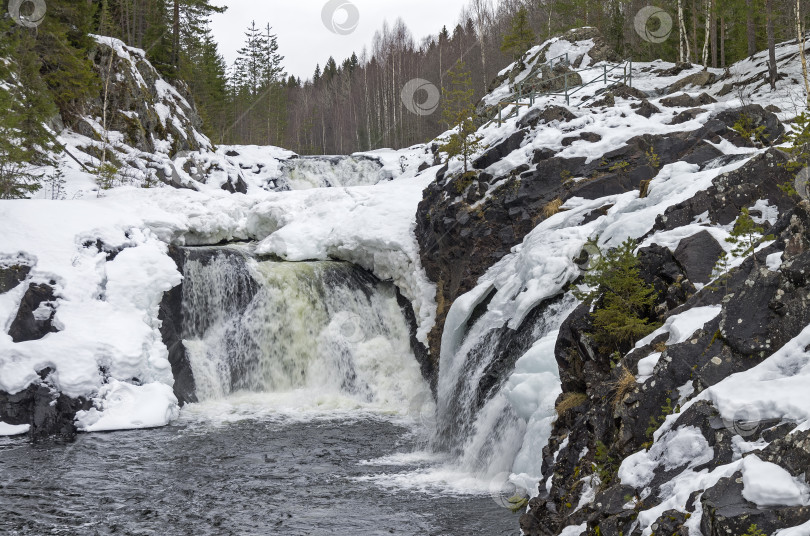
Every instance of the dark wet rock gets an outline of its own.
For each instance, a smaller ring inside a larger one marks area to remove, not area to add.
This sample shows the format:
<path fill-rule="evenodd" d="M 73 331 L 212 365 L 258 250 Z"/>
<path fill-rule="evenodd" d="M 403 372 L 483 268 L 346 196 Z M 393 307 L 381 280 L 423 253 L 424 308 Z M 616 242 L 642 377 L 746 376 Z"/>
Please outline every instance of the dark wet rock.
<path fill-rule="evenodd" d="M 591 143 L 595 143 L 602 140 L 602 136 L 596 133 L 590 132 L 584 132 L 575 136 L 567 137 L 562 140 L 561 144 L 564 146 L 569 146 L 575 142 L 581 140 L 586 141 Z"/>
<path fill-rule="evenodd" d="M 701 114 L 706 112 L 706 110 L 699 108 L 693 108 L 684 111 L 675 116 L 671 122 L 671 124 L 681 124 L 692 120 L 696 118 Z"/>
<path fill-rule="evenodd" d="M 669 536 L 689 536 L 689 530 L 684 525 L 691 515 L 675 510 L 668 510 L 661 515 L 653 524 L 651 527 L 654 533 L 659 534 L 663 534 Z"/>
<path fill-rule="evenodd" d="M 708 231 L 702 231 L 681 241 L 674 254 L 675 258 L 685 269 L 688 277 L 692 282 L 705 284 L 709 282 L 715 266 L 723 251 L 721 246 Z"/>
<path fill-rule="evenodd" d="M 754 104 L 735 109 L 723 111 L 713 118 L 720 121 L 731 129 L 744 118 L 751 122 L 750 129 L 764 127 L 762 134 L 767 145 L 772 145 L 785 133 L 785 127 L 774 113 L 763 108 L 757 104 Z M 753 146 L 750 140 L 744 140 L 740 139 L 735 145 L 742 146 Z"/>
<path fill-rule="evenodd" d="M 690 70 L 694 67 L 691 63 L 687 62 L 676 62 L 674 66 L 670 68 L 666 69 L 661 69 L 654 72 L 661 77 L 669 77 L 676 76 L 680 74 L 686 70 Z"/>
<path fill-rule="evenodd" d="M 237 193 L 246 194 L 248 190 L 248 186 L 247 185 L 241 176 L 238 176 L 235 184 L 231 177 L 222 185 L 221 189 L 228 192 L 233 194 Z"/>
<path fill-rule="evenodd" d="M 670 230 L 690 224 L 700 215 L 707 214 L 709 223 L 713 225 L 728 225 L 738 217 L 742 208 L 752 206 L 759 200 L 767 200 L 771 205 L 779 208 L 780 213 L 785 213 L 795 205 L 796 199 L 786 194 L 779 186 L 794 182 L 794 174 L 787 169 L 786 165 L 789 161 L 788 156 L 777 150 L 772 149 L 763 154 L 756 156 L 739 169 L 722 175 L 715 180 L 712 187 L 697 194 L 692 198 L 669 208 L 656 222 L 655 230 Z"/>
<path fill-rule="evenodd" d="M 91 403 L 84 399 L 73 399 L 58 392 L 53 386 L 50 380 L 51 369 L 47 368 L 39 372 L 40 378 L 23 391 L 15 394 L 0 392 L 0 412 L 3 422 L 13 425 L 30 424 L 29 436 L 34 442 L 53 437 L 58 437 L 70 440 L 76 435 L 75 416 L 78 411 L 90 409 Z"/>
<path fill-rule="evenodd" d="M 723 154 L 714 146 L 734 133 L 723 122 L 710 120 L 702 127 L 694 131 L 660 135 L 645 135 L 632 138 L 625 145 L 589 162 L 584 158 L 563 158 L 555 156 L 553 150 L 547 148 L 535 149 L 531 168 L 526 164 L 498 176 L 479 174 L 477 181 L 455 178 L 449 181 L 440 171 L 437 181 L 426 189 L 418 209 L 416 234 L 420 245 L 422 263 L 428 276 L 439 288 L 437 324 L 430 336 L 431 359 L 438 360 L 444 315 L 457 297 L 473 288 L 481 275 L 515 246 L 545 217 L 545 207 L 554 200 L 564 201 L 572 197 L 591 199 L 641 189 L 642 185 L 655 177 L 662 166 L 676 162 L 685 162 L 704 167 L 723 158 Z M 493 148 L 491 155 L 505 153 L 523 140 L 518 133 L 510 144 L 503 145 L 503 150 Z M 692 215 L 686 223 L 677 220 L 679 226 L 692 222 L 704 209 Z M 472 205 L 482 199 L 485 193 L 488 199 L 473 210 Z M 557 108 L 553 114 L 568 112 L 563 108 Z M 491 165 L 493 159 L 488 158 L 483 164 Z M 589 218 L 600 217 L 595 211 Z"/>
<path fill-rule="evenodd" d="M 519 129 L 534 128 L 541 124 L 546 124 L 558 121 L 562 123 L 569 122 L 577 117 L 572 112 L 566 108 L 561 106 L 552 105 L 544 108 L 533 108 L 523 117 L 519 121 L 517 125 Z"/>
<path fill-rule="evenodd" d="M 716 100 L 704 92 L 697 97 L 693 97 L 685 93 L 674 97 L 663 98 L 660 102 L 663 106 L 670 107 L 695 108 L 716 102 Z"/>
<path fill-rule="evenodd" d="M 6 266 L 0 265 L 0 294 L 3 294 L 13 289 L 23 282 L 27 277 L 31 270 L 31 266 L 19 264 L 15 264 L 10 266 Z"/>
<path fill-rule="evenodd" d="M 501 160 L 519 148 L 526 137 L 527 131 L 523 130 L 519 130 L 501 142 L 488 149 L 484 154 L 473 162 L 473 169 L 484 169 Z"/>
<path fill-rule="evenodd" d="M 550 494 L 541 482 L 541 492 L 520 521 L 528 535 L 544 534 L 542 527 L 557 535 L 562 527 L 582 521 L 565 505 L 577 503 L 580 493 L 578 483 L 594 463 L 606 477 L 589 509 L 588 530 L 606 529 L 612 534 L 622 531 L 628 513 L 605 507 L 611 494 L 638 498 L 642 489 L 624 489 L 612 476 L 622 459 L 652 443 L 653 433 L 670 413 L 678 413 L 672 428 L 691 427 L 699 431 L 711 449 L 711 459 L 693 470 L 712 470 L 735 460 L 734 436 L 745 432 L 747 442 L 763 439 L 771 444 L 756 455 L 783 467 L 796 477 L 807 477 L 810 464 L 810 432 L 787 435 L 796 426 L 776 420 L 756 422 L 723 420 L 711 403 L 701 400 L 680 413 L 678 405 L 682 392 L 698 393 L 732 375 L 757 366 L 762 360 L 799 334 L 810 322 L 810 310 L 803 299 L 809 287 L 808 278 L 799 276 L 796 266 L 810 266 L 810 203 L 803 202 L 786 211 L 771 229 L 777 241 L 730 272 L 727 281 L 692 295 L 675 290 L 689 283 L 681 270 L 694 269 L 689 259 L 682 263 L 664 247 L 640 251 L 642 277 L 657 288 L 668 284 L 668 290 L 658 292 L 659 308 L 664 296 L 675 296 L 675 307 L 667 306 L 664 317 L 708 305 L 721 305 L 721 314 L 683 342 L 669 345 L 666 333 L 646 346 L 633 350 L 618 366 L 610 366 L 610 357 L 589 341 L 588 308 L 582 305 L 563 324 L 555 351 L 563 386 L 561 401 L 577 393 L 584 395 L 578 405 L 559 416 L 543 456 L 543 478 L 554 478 Z M 757 524 L 766 534 L 810 520 L 810 509 L 803 507 L 758 508 L 742 499 L 739 475 L 721 481 L 702 495 L 695 493 L 686 506 L 687 513 L 667 512 L 656 521 L 655 534 L 682 534 L 685 519 L 703 505 L 702 533 L 714 535 L 745 534 L 751 524 Z M 640 359 L 655 351 L 663 352 L 651 377 L 633 387 L 618 401 L 614 399 L 621 369 L 636 370 Z M 682 470 L 661 465 L 654 469 L 641 510 L 659 505 L 670 483 Z M 763 266 L 766 256 L 784 250 L 784 269 L 774 273 Z M 692 247 L 718 249 L 706 236 L 694 235 Z M 590 457 L 598 441 L 606 454 L 597 459 Z M 748 182 L 759 182 L 761 177 L 752 170 L 747 171 Z M 580 458 L 586 446 L 589 454 Z"/>
<path fill-rule="evenodd" d="M 431 359 L 428 349 L 417 337 L 418 325 L 417 319 L 410 301 L 402 295 L 398 288 L 397 291 L 397 302 L 409 326 L 411 347 L 418 363 L 419 363 L 422 376 L 429 384 L 432 392 L 435 398 L 437 392 L 438 372 L 437 368 Z"/>
<path fill-rule="evenodd" d="M 800 525 L 810 520 L 810 507 L 782 507 L 760 508 L 746 500 L 743 496 L 742 474 L 738 472 L 728 478 L 724 478 L 712 487 L 705 491 L 701 499 L 703 510 L 700 527 L 703 534 L 707 536 L 727 536 L 731 534 L 746 534 L 753 524 L 765 534 L 774 534 L 777 530 Z"/>
<path fill-rule="evenodd" d="M 714 84 L 717 80 L 717 76 L 714 74 L 707 71 L 701 71 L 687 76 L 679 80 L 668 87 L 666 91 L 669 94 L 679 91 L 691 86 L 694 87 L 704 87 Z"/>
<path fill-rule="evenodd" d="M 23 298 L 18 311 L 9 329 L 8 333 L 15 343 L 38 340 L 43 338 L 50 333 L 54 333 L 58 331 L 53 322 L 56 312 L 56 297 L 52 286 L 45 284 L 30 284 Z"/>
<path fill-rule="evenodd" d="M 163 342 L 167 346 L 169 353 L 169 358 L 175 382 L 173 386 L 174 393 L 181 405 L 197 402 L 196 386 L 189 358 L 183 343 L 184 333 L 183 289 L 180 285 L 165 293 L 159 309 L 160 330 Z M 186 259 L 185 251 L 173 246 L 169 246 L 169 254 L 174 261 L 180 274 L 184 273 L 184 267 Z"/>
<path fill-rule="evenodd" d="M 653 115 L 662 111 L 657 107 L 645 99 L 641 103 L 636 109 L 635 113 L 646 118 L 649 118 Z"/>

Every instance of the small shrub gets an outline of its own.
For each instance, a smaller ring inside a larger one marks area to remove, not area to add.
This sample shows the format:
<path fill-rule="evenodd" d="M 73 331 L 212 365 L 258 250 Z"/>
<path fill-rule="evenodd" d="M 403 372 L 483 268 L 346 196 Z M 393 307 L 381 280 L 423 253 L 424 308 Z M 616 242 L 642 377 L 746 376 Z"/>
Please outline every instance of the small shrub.
<path fill-rule="evenodd" d="M 749 528 L 748 531 L 742 536 L 768 536 L 761 530 L 760 530 L 756 524 L 752 524 Z"/>
<path fill-rule="evenodd" d="M 652 145 L 645 154 L 645 156 L 649 165 L 654 168 L 657 169 L 661 167 L 661 163 L 659 155 L 655 151 Z"/>
<path fill-rule="evenodd" d="M 609 171 L 614 172 L 618 172 L 622 173 L 626 172 L 630 165 L 627 161 L 621 161 L 609 167 Z"/>
<path fill-rule="evenodd" d="M 600 479 L 602 489 L 606 489 L 613 479 L 618 468 L 616 466 L 614 458 L 610 456 L 608 447 L 602 442 L 598 441 L 596 445 L 594 468 L 594 472 Z"/>
<path fill-rule="evenodd" d="M 760 143 L 764 145 L 767 143 L 767 136 L 765 133 L 765 126 L 763 125 L 756 127 L 751 117 L 744 113 L 742 113 L 739 119 L 732 127 L 732 129 L 740 134 L 744 138 L 755 143 Z"/>

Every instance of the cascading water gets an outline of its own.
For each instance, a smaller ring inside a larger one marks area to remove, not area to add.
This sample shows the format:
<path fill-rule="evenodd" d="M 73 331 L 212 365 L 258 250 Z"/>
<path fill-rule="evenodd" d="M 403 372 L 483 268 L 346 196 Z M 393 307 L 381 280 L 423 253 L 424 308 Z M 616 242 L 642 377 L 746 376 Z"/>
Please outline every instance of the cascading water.
<path fill-rule="evenodd" d="M 335 262 L 292 263 L 254 260 L 246 248 L 213 248 L 186 261 L 183 294 L 186 346 L 201 402 L 220 399 L 236 393 L 261 393 L 277 395 L 277 403 L 286 408 L 338 409 L 343 408 L 370 408 L 393 412 L 406 412 L 411 400 L 427 389 L 411 350 L 409 328 L 398 304 L 395 288 L 348 264 Z"/>
<path fill-rule="evenodd" d="M 560 326 L 578 303 L 569 293 L 541 303 L 515 330 L 503 325 L 501 312 L 488 310 L 475 319 L 475 311 L 487 304 L 458 302 L 461 316 L 473 319 L 472 325 L 462 325 L 463 332 L 456 344 L 443 345 L 438 386 L 436 444 L 452 453 L 457 468 L 481 479 L 492 479 L 495 475 L 524 474 L 526 490 L 537 486 L 532 475 L 539 475 L 541 458 L 536 450 L 545 440 L 542 430 L 549 430 L 553 414 L 553 403 L 559 393 L 557 365 L 554 356 L 554 346 Z M 537 422 L 535 413 L 540 396 L 551 409 L 545 422 Z M 530 390 L 517 385 L 532 375 Z"/>
<path fill-rule="evenodd" d="M 376 159 L 364 156 L 312 156 L 290 159 L 283 164 L 280 177 L 274 180 L 274 190 L 300 190 L 314 188 L 372 185 L 392 178 L 388 173 L 384 171 L 382 163 Z"/>

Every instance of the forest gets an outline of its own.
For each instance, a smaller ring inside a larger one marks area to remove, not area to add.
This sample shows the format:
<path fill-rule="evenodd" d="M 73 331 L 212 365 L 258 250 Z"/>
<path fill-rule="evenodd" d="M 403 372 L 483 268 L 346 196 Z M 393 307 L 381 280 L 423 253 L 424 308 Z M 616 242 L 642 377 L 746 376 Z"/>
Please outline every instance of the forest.
<path fill-rule="evenodd" d="M 102 84 L 87 58 L 93 42 L 89 34 L 110 35 L 143 50 L 163 75 L 179 84 L 189 84 L 207 133 L 215 144 L 279 145 L 302 154 L 345 154 L 384 147 L 405 147 L 434 138 L 449 127 L 442 113 L 414 113 L 403 103 L 402 90 L 413 79 L 427 80 L 442 92 L 448 91 L 449 72 L 461 61 L 467 73 L 474 101 L 482 97 L 497 73 L 533 45 L 569 29 L 595 25 L 618 55 L 640 61 L 660 58 L 722 68 L 782 40 L 793 39 L 804 25 L 809 7 L 799 0 L 674 0 L 655 3 L 675 21 L 671 34 L 659 42 L 643 39 L 635 28 L 635 16 L 647 3 L 641 0 L 470 0 L 453 27 L 436 27 L 436 34 L 418 42 L 400 18 L 379 28 L 370 46 L 345 58 L 312 58 L 317 65 L 309 80 L 287 75 L 272 21 L 256 21 L 245 31 L 244 44 L 234 65 L 228 65 L 219 51 L 210 27 L 211 16 L 228 8 L 211 0 L 48 0 L 48 15 L 40 28 L 32 29 L 13 24 L 7 15 L 2 23 L 4 57 L 15 57 L 17 74 L 31 93 L 23 114 L 31 124 L 58 109 L 67 123 L 82 113 L 75 107 Z M 28 145 L 43 137 L 33 128 Z M 420 91 L 414 98 L 424 100 L 429 97 Z"/>

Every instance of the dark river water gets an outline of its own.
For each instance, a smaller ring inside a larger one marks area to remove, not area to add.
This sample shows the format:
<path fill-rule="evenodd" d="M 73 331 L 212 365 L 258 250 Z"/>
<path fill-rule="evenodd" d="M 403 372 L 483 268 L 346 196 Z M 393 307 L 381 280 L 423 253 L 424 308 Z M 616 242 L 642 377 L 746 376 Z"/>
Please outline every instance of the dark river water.
<path fill-rule="evenodd" d="M 462 495 L 377 484 L 389 475 L 407 475 L 414 467 L 371 464 L 367 461 L 413 450 L 415 439 L 408 427 L 382 419 L 365 417 L 354 420 L 326 419 L 296 423 L 261 419 L 214 425 L 190 421 L 163 429 L 82 435 L 72 444 L 28 444 L 25 439 L 0 439 L 0 534 L 19 535 L 319 535 L 342 536 L 383 535 L 490 536 L 519 534 L 517 515 L 498 505 L 488 494 Z"/>

